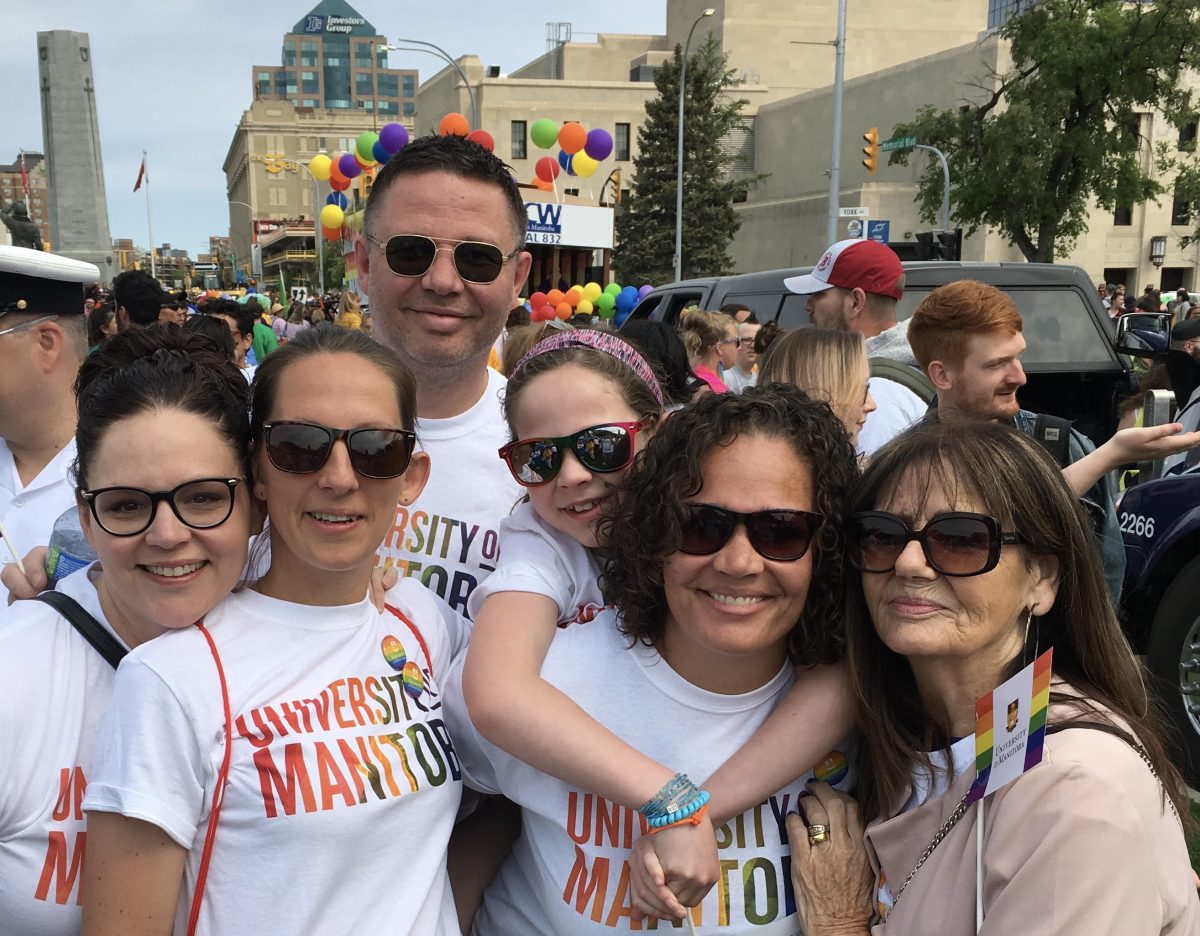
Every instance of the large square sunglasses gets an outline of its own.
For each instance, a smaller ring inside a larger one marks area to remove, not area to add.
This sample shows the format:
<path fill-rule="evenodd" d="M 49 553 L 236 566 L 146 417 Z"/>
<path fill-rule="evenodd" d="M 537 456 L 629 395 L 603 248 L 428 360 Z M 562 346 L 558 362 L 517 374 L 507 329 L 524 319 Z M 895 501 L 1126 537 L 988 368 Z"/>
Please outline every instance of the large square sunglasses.
<path fill-rule="evenodd" d="M 636 433 L 653 422 L 655 418 L 647 416 L 637 422 L 618 422 L 591 426 L 569 435 L 558 437 L 528 438 L 510 443 L 499 450 L 499 457 L 505 461 L 516 481 L 524 487 L 533 487 L 553 481 L 561 469 L 566 452 L 571 451 L 581 464 L 590 471 L 598 473 L 611 473 L 628 467 L 634 461 Z"/>
<path fill-rule="evenodd" d="M 167 503 L 179 521 L 189 528 L 203 530 L 218 527 L 228 520 L 233 510 L 236 488 L 241 478 L 204 478 L 186 482 L 168 491 L 150 491 L 134 487 L 118 486 L 78 491 L 79 495 L 87 504 L 93 517 L 102 530 L 113 536 L 126 537 L 140 534 L 152 525 L 160 503 Z"/>
<path fill-rule="evenodd" d="M 848 520 L 846 530 L 847 555 L 850 562 L 858 571 L 870 573 L 885 573 L 894 571 L 898 558 L 911 541 L 919 542 L 928 565 L 943 576 L 966 577 L 984 574 L 995 568 L 999 561 L 1002 547 L 1026 541 L 1019 533 L 1002 531 L 1000 521 L 989 515 L 967 512 L 948 512 L 937 515 L 918 530 L 911 529 L 904 520 L 894 514 L 878 511 L 854 513 Z"/>
<path fill-rule="evenodd" d="M 384 243 L 364 232 L 364 237 L 382 250 L 389 269 L 397 275 L 412 278 L 424 276 L 432 266 L 439 250 L 451 251 L 455 268 L 459 277 L 465 282 L 477 285 L 491 284 L 499 276 L 505 264 L 523 250 L 522 244 L 507 255 L 495 244 L 473 241 L 458 241 L 442 238 L 442 244 L 427 236 L 412 234 L 395 234 Z"/>
<path fill-rule="evenodd" d="M 689 502 L 684 504 L 685 513 L 681 528 L 680 551 L 692 555 L 708 555 L 716 553 L 724 547 L 739 525 L 744 525 L 749 543 L 761 557 L 774 561 L 789 562 L 798 560 L 806 554 L 816 533 L 825 518 L 819 513 L 798 510 L 772 509 L 741 513 L 711 504 Z"/>
<path fill-rule="evenodd" d="M 337 429 L 313 423 L 290 421 L 278 421 L 264 424 L 265 448 L 271 464 L 281 471 L 297 474 L 313 473 L 321 469 L 329 459 L 334 443 L 340 440 L 346 443 L 351 465 L 359 475 L 373 479 L 388 479 L 398 477 L 407 470 L 416 442 L 415 432 L 403 429 L 381 428 Z"/>

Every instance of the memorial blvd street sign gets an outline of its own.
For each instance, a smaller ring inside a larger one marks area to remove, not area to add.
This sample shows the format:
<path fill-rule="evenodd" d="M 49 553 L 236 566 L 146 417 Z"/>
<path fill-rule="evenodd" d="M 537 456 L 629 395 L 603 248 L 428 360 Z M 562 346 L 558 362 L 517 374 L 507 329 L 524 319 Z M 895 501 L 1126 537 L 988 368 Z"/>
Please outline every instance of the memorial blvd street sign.
<path fill-rule="evenodd" d="M 879 146 L 880 150 L 886 152 L 911 148 L 916 145 L 916 136 L 907 136 L 905 137 L 894 137 L 884 141 Z"/>

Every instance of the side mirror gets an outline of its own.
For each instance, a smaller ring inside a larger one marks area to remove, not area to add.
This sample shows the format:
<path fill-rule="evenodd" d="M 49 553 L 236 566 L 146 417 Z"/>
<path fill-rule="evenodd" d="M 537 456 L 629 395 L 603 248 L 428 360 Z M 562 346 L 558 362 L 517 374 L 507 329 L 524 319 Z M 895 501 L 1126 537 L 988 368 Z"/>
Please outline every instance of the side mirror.
<path fill-rule="evenodd" d="M 1169 347 L 1171 332 L 1171 317 L 1169 313 L 1127 313 L 1117 318 L 1117 330 L 1115 346 L 1118 351 L 1130 355 L 1145 357 L 1154 357 L 1166 352 Z"/>

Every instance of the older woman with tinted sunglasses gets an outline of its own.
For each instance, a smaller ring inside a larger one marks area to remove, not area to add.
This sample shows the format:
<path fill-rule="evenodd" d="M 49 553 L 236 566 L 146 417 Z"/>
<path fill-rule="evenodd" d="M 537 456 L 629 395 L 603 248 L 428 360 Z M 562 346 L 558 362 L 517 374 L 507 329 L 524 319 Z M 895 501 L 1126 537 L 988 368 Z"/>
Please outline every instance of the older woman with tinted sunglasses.
<path fill-rule="evenodd" d="M 414 451 L 415 389 L 412 377 L 396 356 L 357 331 L 324 325 L 303 331 L 258 367 L 250 419 L 253 494 L 268 510 L 271 553 L 270 568 L 256 584 L 231 596 L 194 627 L 138 649 L 123 664 L 100 738 L 84 806 L 89 818 L 84 913 L 84 933 L 343 933 L 378 925 L 381 895 L 386 895 L 389 932 L 435 936 L 459 932 L 446 872 L 446 853 L 462 789 L 457 759 L 441 716 L 439 683 L 452 655 L 466 643 L 464 622 L 414 579 L 402 579 L 380 611 L 367 598 L 376 549 L 395 518 L 396 505 L 412 502 L 429 476 L 428 456 Z"/>
<path fill-rule="evenodd" d="M 1009 427 L 985 423 L 944 422 L 913 429 L 877 454 L 855 495 L 846 532 L 849 559 L 862 575 L 848 605 L 848 654 L 864 739 L 858 790 L 863 817 L 854 801 L 819 784 L 791 825 L 794 882 L 807 936 L 1013 934 L 1184 935 L 1200 932 L 1200 911 L 1180 818 L 1188 805 L 1179 775 L 1170 762 L 1135 658 L 1116 621 L 1084 516 L 1057 468 L 1038 445 Z M 1034 667 L 1048 687 L 1048 713 L 1034 679 L 983 709 L 985 756 L 977 779 L 976 704 L 1052 647 L 1052 674 Z M 1015 779 L 993 790 L 999 766 L 1016 751 Z"/>

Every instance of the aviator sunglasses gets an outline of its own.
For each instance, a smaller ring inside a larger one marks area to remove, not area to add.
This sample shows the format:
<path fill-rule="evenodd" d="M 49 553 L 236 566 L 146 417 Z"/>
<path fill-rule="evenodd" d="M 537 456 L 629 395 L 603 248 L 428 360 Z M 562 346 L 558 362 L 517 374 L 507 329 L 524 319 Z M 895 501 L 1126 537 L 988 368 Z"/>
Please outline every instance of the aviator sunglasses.
<path fill-rule="evenodd" d="M 407 470 L 415 444 L 415 432 L 402 429 L 363 428 L 359 429 L 336 429 L 313 423 L 285 421 L 264 424 L 265 445 L 269 461 L 279 470 L 290 473 L 303 474 L 316 472 L 325 465 L 336 441 L 343 440 L 346 444 L 351 465 L 358 474 L 371 479 L 388 479 L 398 477 Z"/>
<path fill-rule="evenodd" d="M 569 449 L 584 467 L 593 472 L 608 473 L 622 470 L 630 465 L 634 457 L 636 433 L 654 421 L 648 416 L 636 422 L 616 422 L 588 427 L 567 436 L 523 439 L 510 443 L 499 450 L 499 455 L 506 463 L 516 481 L 524 487 L 534 487 L 552 481 L 561 469 L 565 454 Z"/>
<path fill-rule="evenodd" d="M 887 512 L 867 511 L 852 515 L 847 522 L 846 533 L 848 559 L 860 572 L 877 573 L 892 572 L 899 557 L 910 541 L 920 542 L 928 566 L 944 576 L 965 577 L 980 575 L 993 570 L 998 563 L 1002 546 L 1026 542 L 1017 532 L 1002 532 L 999 519 L 988 515 L 965 512 L 940 513 L 920 530 L 913 530 L 901 518 Z"/>
<path fill-rule="evenodd" d="M 710 504 L 684 503 L 685 514 L 681 528 L 680 551 L 692 555 L 711 555 L 724 547 L 739 524 L 744 525 L 748 540 L 757 553 L 765 559 L 788 562 L 798 560 L 804 556 L 824 519 L 820 513 L 794 510 L 772 509 L 741 513 Z"/>
<path fill-rule="evenodd" d="M 483 242 L 440 239 L 446 246 L 442 246 L 428 236 L 412 234 L 396 234 L 383 243 L 368 234 L 363 234 L 369 241 L 382 249 L 389 269 L 400 276 L 413 278 L 423 276 L 433 264 L 439 250 L 451 251 L 455 268 L 459 277 L 465 282 L 477 285 L 491 284 L 499 276 L 504 264 L 522 251 L 523 246 L 519 245 L 510 253 L 504 254 L 498 246 Z"/>

